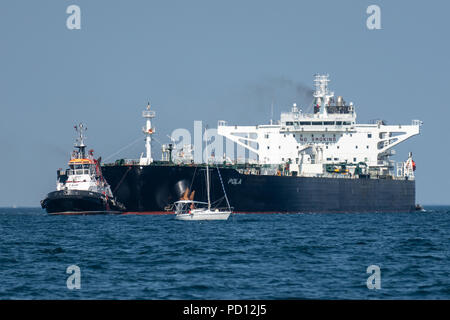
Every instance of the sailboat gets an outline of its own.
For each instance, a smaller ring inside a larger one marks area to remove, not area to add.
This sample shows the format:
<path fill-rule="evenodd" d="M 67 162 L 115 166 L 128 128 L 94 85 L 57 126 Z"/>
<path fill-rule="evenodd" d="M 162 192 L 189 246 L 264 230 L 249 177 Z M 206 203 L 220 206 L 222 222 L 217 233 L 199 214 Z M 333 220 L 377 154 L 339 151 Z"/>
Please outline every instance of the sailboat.
<path fill-rule="evenodd" d="M 187 189 L 182 199 L 174 203 L 175 213 L 175 218 L 178 220 L 227 220 L 232 212 L 232 208 L 230 206 L 223 183 L 219 168 L 216 166 L 221 183 L 227 205 L 227 208 L 212 208 L 210 196 L 210 178 L 208 161 L 206 161 L 207 198 L 207 202 L 195 201 L 193 200 L 195 192 L 194 190 L 189 197 L 189 189 Z"/>

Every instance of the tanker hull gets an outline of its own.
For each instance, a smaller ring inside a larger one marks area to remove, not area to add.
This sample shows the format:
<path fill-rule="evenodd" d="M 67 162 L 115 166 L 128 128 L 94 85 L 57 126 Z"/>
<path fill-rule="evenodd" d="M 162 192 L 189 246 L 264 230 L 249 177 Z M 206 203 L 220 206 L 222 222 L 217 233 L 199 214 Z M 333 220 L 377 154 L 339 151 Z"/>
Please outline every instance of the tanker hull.
<path fill-rule="evenodd" d="M 221 180 L 216 168 L 210 168 L 211 178 L 211 199 L 224 205 L 226 201 L 223 197 L 222 182 L 234 212 L 252 213 L 301 212 L 406 212 L 415 211 L 415 181 L 411 180 L 355 178 L 346 178 L 338 176 L 334 178 L 326 177 L 309 177 L 244 174 L 235 169 L 225 167 L 220 169 Z M 188 187 L 190 192 L 195 191 L 195 200 L 200 201 L 206 200 L 206 192 L 205 167 L 198 165 L 151 165 L 147 166 L 131 165 L 107 165 L 102 168 L 103 174 L 118 201 L 124 204 L 128 212 L 167 212 L 171 204 L 180 199 Z"/>

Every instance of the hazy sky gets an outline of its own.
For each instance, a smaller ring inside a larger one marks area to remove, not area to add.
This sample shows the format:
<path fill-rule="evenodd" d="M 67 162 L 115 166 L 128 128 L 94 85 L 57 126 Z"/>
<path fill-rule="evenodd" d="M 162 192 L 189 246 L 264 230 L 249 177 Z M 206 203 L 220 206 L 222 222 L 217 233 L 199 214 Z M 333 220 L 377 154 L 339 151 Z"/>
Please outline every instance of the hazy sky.
<path fill-rule="evenodd" d="M 47 192 L 55 190 L 56 168 L 65 167 L 74 142 L 73 124 L 83 121 L 87 126 L 88 145 L 105 158 L 140 137 L 143 124 L 141 112 L 149 99 L 158 115 L 155 121 L 158 141 L 167 142 L 166 135 L 178 128 L 192 129 L 194 120 L 202 120 L 214 128 L 220 118 L 232 124 L 266 124 L 270 116 L 270 104 L 273 99 L 275 119 L 293 103 L 304 104 L 306 100 L 295 87 L 312 87 L 313 73 L 330 73 L 332 91 L 356 105 L 359 123 L 381 118 L 392 124 L 410 124 L 412 119 L 423 119 L 422 133 L 397 147 L 396 160 L 403 161 L 412 150 L 417 166 L 417 202 L 425 204 L 450 204 L 449 101 L 449 21 L 450 5 L 448 1 L 334 1 L 227 0 L 189 1 L 102 1 L 98 0 L 46 1 L 1 0 L 0 5 L 0 131 L 1 155 L 0 206 L 37 206 Z M 72 4 L 81 7 L 81 30 L 70 30 L 66 27 L 67 7 Z M 381 30 L 368 30 L 366 8 L 373 3 L 381 7 Z M 138 158 L 145 146 L 143 140 L 115 157 Z M 160 159 L 159 144 L 154 144 L 154 158 Z"/>

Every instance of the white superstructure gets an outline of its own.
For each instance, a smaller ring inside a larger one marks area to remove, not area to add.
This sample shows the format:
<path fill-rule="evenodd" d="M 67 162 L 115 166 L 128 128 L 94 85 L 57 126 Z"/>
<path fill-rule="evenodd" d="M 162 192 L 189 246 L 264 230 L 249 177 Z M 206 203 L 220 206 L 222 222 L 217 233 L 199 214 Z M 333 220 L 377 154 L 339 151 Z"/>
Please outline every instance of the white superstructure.
<path fill-rule="evenodd" d="M 84 133 L 87 129 L 87 127 L 81 123 L 74 127 L 79 135 L 74 146 L 77 149 L 73 151 L 71 158 L 68 164 L 69 168 L 66 170 L 59 169 L 56 187 L 56 191 L 69 190 L 77 190 L 101 193 L 106 196 L 112 198 L 112 193 L 110 187 L 102 176 L 100 165 L 100 159 L 95 159 L 93 155 L 93 149 L 86 153 L 86 146 L 84 142 L 85 137 Z"/>
<path fill-rule="evenodd" d="M 228 126 L 225 121 L 218 121 L 218 133 L 256 154 L 258 163 L 269 165 L 286 165 L 290 175 L 311 176 L 319 176 L 336 172 L 340 172 L 340 167 L 349 168 L 341 172 L 351 174 L 358 167 L 358 173 L 377 175 L 393 174 L 395 163 L 388 158 L 395 153 L 394 147 L 409 138 L 420 133 L 421 120 L 413 120 L 411 125 L 387 125 L 381 120 L 371 124 L 356 124 L 356 113 L 354 103 L 347 104 L 341 96 L 335 98 L 334 93 L 328 90 L 329 75 L 316 75 L 314 81 L 315 87 L 312 113 L 305 113 L 294 104 L 291 110 L 281 114 L 280 121 L 276 124 L 249 126 Z M 403 176 L 413 178 L 413 170 L 404 169 L 405 163 L 400 163 L 401 168 L 397 172 Z"/>

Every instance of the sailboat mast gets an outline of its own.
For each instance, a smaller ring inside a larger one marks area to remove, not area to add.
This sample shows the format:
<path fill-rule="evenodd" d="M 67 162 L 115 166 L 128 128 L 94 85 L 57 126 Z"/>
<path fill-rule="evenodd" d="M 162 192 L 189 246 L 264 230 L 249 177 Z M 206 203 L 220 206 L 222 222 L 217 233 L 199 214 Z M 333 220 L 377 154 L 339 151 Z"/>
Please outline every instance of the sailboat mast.
<path fill-rule="evenodd" d="M 205 127 L 205 133 L 206 143 L 205 147 L 206 159 L 206 165 L 207 189 L 208 206 L 208 210 L 212 209 L 211 208 L 210 194 L 210 190 L 209 165 L 209 160 L 207 144 L 208 145 L 207 131 Z"/>
<path fill-rule="evenodd" d="M 210 193 L 210 189 L 209 172 L 209 167 L 207 162 L 207 191 L 208 203 L 208 207 L 209 211 L 211 208 Z"/>

